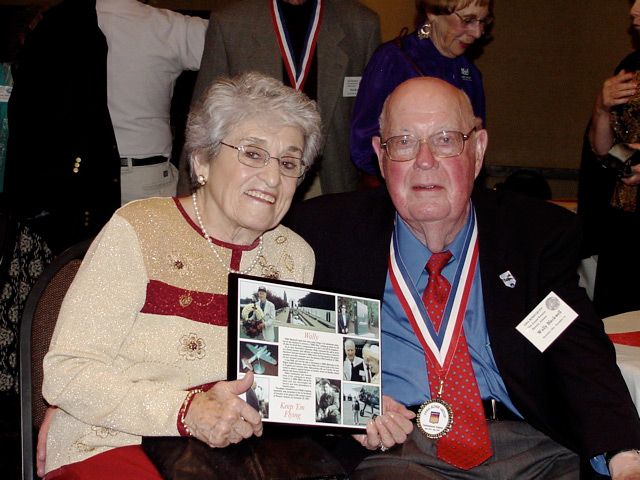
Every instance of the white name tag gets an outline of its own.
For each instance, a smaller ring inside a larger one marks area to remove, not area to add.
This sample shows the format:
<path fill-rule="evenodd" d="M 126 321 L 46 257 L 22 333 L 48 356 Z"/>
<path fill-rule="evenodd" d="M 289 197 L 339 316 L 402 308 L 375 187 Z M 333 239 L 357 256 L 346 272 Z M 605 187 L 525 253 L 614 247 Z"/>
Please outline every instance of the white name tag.
<path fill-rule="evenodd" d="M 360 83 L 362 77 L 345 77 L 343 85 L 343 97 L 356 97 Z"/>
<path fill-rule="evenodd" d="M 0 84 L 0 102 L 8 102 L 12 91 L 12 87 L 6 86 L 1 86 Z"/>
<path fill-rule="evenodd" d="M 537 348 L 543 353 L 573 321 L 577 318 L 578 314 L 558 296 L 554 292 L 550 292 L 516 328 L 521 333 Z"/>

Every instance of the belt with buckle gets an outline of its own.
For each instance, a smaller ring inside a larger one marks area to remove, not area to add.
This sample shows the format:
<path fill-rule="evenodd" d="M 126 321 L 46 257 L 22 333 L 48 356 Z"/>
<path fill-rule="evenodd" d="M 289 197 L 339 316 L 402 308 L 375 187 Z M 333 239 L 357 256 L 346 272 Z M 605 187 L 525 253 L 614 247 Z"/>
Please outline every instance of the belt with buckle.
<path fill-rule="evenodd" d="M 167 162 L 169 158 L 162 156 L 152 156 L 154 157 L 142 158 L 131 158 L 129 157 L 121 158 L 121 167 L 128 167 L 130 161 L 132 167 L 149 166 Z"/>
<path fill-rule="evenodd" d="M 514 413 L 502 403 L 497 401 L 494 399 L 490 399 L 486 400 L 481 400 L 485 414 L 486 421 L 523 421 L 523 419 Z M 423 405 L 415 405 L 411 406 L 407 406 L 407 408 L 417 414 L 419 409 Z M 454 411 L 454 417 L 455 415 L 455 409 Z"/>

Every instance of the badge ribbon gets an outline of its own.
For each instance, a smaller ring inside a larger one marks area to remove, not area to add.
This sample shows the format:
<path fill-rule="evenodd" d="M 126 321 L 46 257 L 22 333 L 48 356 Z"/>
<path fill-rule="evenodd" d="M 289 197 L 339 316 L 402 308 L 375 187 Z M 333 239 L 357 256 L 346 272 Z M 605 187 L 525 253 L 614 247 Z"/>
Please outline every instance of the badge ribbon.
<path fill-rule="evenodd" d="M 461 337 L 463 322 L 476 268 L 478 255 L 477 227 L 474 210 L 471 208 L 471 228 L 467 229 L 460 261 L 457 268 L 444 313 L 443 319 L 437 332 L 429 317 L 421 296 L 412 282 L 398 248 L 397 223 L 394 230 L 390 247 L 389 264 L 390 280 L 399 301 L 424 351 L 428 368 L 433 368 L 440 382 L 439 389 L 435 397 L 428 400 L 420 407 L 416 421 L 418 428 L 429 438 L 437 439 L 447 434 L 452 429 L 454 413 L 451 407 L 442 397 L 444 381 L 449 371 Z M 432 392 L 437 386 L 431 385 Z"/>
<path fill-rule="evenodd" d="M 390 248 L 389 265 L 390 280 L 399 301 L 411 325 L 427 356 L 433 362 L 440 377 L 445 377 L 457 346 L 451 339 L 459 339 L 471 287 L 476 268 L 478 255 L 477 226 L 475 214 L 472 208 L 472 225 L 467 234 L 456 278 L 451 287 L 451 291 L 440 330 L 436 332 L 428 316 L 420 295 L 416 288 L 408 279 L 410 278 L 403 260 L 398 250 L 396 230 L 393 235 Z"/>
<path fill-rule="evenodd" d="M 322 0 L 316 0 L 316 4 L 313 10 L 308 30 L 304 42 L 302 56 L 299 65 L 295 57 L 282 12 L 277 0 L 271 0 L 271 15 L 276 35 L 281 52 L 285 67 L 289 77 L 290 83 L 296 90 L 302 90 L 307 79 L 310 66 L 315 50 L 320 29 L 323 9 L 323 5 Z"/>

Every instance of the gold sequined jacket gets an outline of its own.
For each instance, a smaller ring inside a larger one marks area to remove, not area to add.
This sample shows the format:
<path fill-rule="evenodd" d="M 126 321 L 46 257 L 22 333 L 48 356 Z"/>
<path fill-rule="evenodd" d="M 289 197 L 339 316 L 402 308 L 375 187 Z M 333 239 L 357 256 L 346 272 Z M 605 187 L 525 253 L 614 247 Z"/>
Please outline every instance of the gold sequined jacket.
<path fill-rule="evenodd" d="M 130 203 L 117 211 L 92 244 L 63 303 L 49 351 L 44 360 L 43 394 L 49 403 L 58 406 L 47 440 L 47 472 L 119 446 L 139 444 L 142 436 L 178 436 L 177 415 L 189 388 L 224 379 L 226 374 L 227 316 L 227 271 L 214 256 L 211 247 L 176 199 L 154 198 Z M 315 265 L 313 250 L 299 236 L 283 225 L 264 234 L 262 254 L 250 274 L 311 284 Z M 257 252 L 258 240 L 253 245 L 239 246 L 215 241 L 218 253 L 226 263 L 241 271 L 250 266 Z"/>

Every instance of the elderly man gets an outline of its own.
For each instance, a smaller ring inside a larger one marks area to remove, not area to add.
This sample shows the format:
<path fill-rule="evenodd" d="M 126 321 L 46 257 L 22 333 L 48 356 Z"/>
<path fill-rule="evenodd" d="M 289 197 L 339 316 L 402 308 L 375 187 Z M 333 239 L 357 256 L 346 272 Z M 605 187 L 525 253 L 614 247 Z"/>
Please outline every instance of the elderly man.
<path fill-rule="evenodd" d="M 276 314 L 275 306 L 271 301 L 267 300 L 267 292 L 265 287 L 261 286 L 258 289 L 258 301 L 255 305 L 259 306 L 263 314 L 263 318 L 264 328 L 261 334 L 258 338 L 268 341 L 275 341 L 274 325 Z"/>
<path fill-rule="evenodd" d="M 344 343 L 344 348 L 345 356 L 343 372 L 343 379 L 347 381 L 362 381 L 362 377 L 360 373 L 362 369 L 363 362 L 362 358 L 356 356 L 356 347 L 354 341 L 348 338 Z"/>
<path fill-rule="evenodd" d="M 367 437 L 359 437 L 364 447 L 384 450 L 363 460 L 356 472 L 357 479 L 397 478 L 410 472 L 412 478 L 536 478 L 578 478 L 581 458 L 606 471 L 605 457 L 614 479 L 640 477 L 640 420 L 615 363 L 614 351 L 586 294 L 578 286 L 576 271 L 580 234 L 577 217 L 550 204 L 508 193 L 472 191 L 487 145 L 487 131 L 480 129 L 467 96 L 449 84 L 433 78 L 415 78 L 400 85 L 387 100 L 381 116 L 381 136 L 372 140 L 388 188 L 320 198 L 305 202 L 288 221 L 316 250 L 316 283 L 382 297 L 383 392 L 418 413 L 417 426 L 401 446 L 395 428 L 384 430 L 368 424 Z M 534 345 L 539 340 L 530 332 L 521 333 L 515 328 L 533 311 L 543 311 L 550 292 L 548 307 L 564 319 L 563 328 L 554 329 L 555 338 L 543 352 Z M 343 242 L 346 225 L 355 234 L 351 242 Z M 576 312 L 573 316 L 561 308 L 562 300 Z"/>

